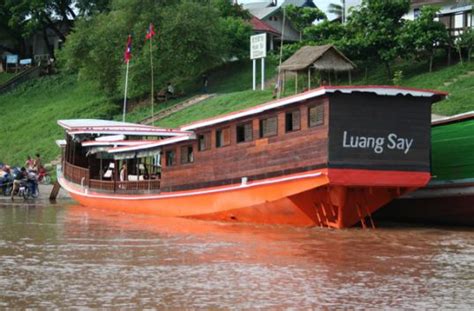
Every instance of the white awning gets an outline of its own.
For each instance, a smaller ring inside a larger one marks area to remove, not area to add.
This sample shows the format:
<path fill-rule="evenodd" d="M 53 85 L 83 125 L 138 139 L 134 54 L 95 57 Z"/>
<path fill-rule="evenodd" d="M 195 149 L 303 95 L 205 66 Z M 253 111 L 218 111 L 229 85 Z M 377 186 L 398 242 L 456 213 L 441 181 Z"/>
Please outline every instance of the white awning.
<path fill-rule="evenodd" d="M 66 130 L 68 134 L 73 135 L 88 134 L 111 135 L 159 136 L 168 137 L 189 135 L 190 133 L 182 130 L 157 127 L 139 124 L 105 120 L 83 119 L 77 119 L 75 120 L 58 120 L 58 124 Z"/>
<path fill-rule="evenodd" d="M 62 139 L 61 140 L 57 140 L 55 141 L 57 145 L 57 146 L 61 147 L 65 147 L 67 143 L 66 140 Z"/>
<path fill-rule="evenodd" d="M 95 138 L 95 141 L 101 142 L 106 141 L 108 142 L 113 141 L 118 141 L 125 140 L 125 135 L 121 134 L 117 135 L 111 135 L 103 136 Z"/>

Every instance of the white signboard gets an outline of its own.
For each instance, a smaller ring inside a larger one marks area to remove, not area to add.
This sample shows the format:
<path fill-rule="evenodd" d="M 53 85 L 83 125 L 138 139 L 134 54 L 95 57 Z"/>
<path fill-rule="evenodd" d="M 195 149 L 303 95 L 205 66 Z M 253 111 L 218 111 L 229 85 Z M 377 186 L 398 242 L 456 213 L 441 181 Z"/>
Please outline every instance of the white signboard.
<path fill-rule="evenodd" d="M 266 33 L 255 35 L 254 35 L 250 37 L 250 58 L 253 59 L 265 58 L 266 56 L 266 41 L 267 43 L 266 37 Z"/>
<path fill-rule="evenodd" d="M 17 64 L 18 62 L 18 55 L 7 55 L 6 58 L 6 63 L 9 64 Z"/>

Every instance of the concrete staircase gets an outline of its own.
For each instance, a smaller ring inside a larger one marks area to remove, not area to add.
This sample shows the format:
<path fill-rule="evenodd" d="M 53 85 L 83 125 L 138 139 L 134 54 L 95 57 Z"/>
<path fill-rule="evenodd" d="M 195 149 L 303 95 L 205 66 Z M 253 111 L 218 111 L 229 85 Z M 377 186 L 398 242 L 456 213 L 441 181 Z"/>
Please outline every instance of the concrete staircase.
<path fill-rule="evenodd" d="M 34 66 L 34 67 L 29 68 L 19 73 L 13 77 L 11 79 L 0 85 L 0 94 L 6 93 L 7 92 L 13 89 L 17 86 L 31 79 L 39 77 L 41 68 L 39 67 Z"/>
<path fill-rule="evenodd" d="M 217 94 L 201 94 L 191 97 L 190 99 L 186 100 L 166 109 L 162 110 L 151 117 L 146 118 L 140 121 L 141 124 L 150 125 L 157 121 L 169 116 L 170 115 L 182 110 L 199 103 L 213 97 Z"/>

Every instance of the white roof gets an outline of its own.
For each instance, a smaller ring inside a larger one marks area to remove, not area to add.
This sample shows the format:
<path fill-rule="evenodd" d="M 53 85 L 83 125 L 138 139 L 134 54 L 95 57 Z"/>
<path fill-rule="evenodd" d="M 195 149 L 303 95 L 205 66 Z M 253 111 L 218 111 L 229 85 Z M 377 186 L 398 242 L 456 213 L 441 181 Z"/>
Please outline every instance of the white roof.
<path fill-rule="evenodd" d="M 108 150 L 108 153 L 118 153 L 136 151 L 141 151 L 149 149 L 152 149 L 170 144 L 195 139 L 195 135 L 190 135 L 186 136 L 182 136 L 169 138 L 160 140 L 161 141 L 147 142 L 143 142 L 140 144 L 132 146 L 117 147 Z"/>
<path fill-rule="evenodd" d="M 309 99 L 319 97 L 331 93 L 339 92 L 349 94 L 354 92 L 373 93 L 386 96 L 409 95 L 416 97 L 431 97 L 437 95 L 443 97 L 448 93 L 436 91 L 390 86 L 324 86 L 317 89 L 312 90 L 299 94 L 270 102 L 265 104 L 213 118 L 192 123 L 181 127 L 181 130 L 188 131 L 232 120 L 257 114 L 269 110 L 286 106 L 291 104 Z"/>
<path fill-rule="evenodd" d="M 121 134 L 117 135 L 108 135 L 95 138 L 95 141 L 121 141 L 126 139 L 125 135 Z"/>
<path fill-rule="evenodd" d="M 455 6 L 456 5 L 447 7 L 445 6 L 441 8 L 438 14 L 439 15 L 452 14 L 469 11 L 472 10 L 473 6 L 471 5 L 465 5 Z"/>
<path fill-rule="evenodd" d="M 180 130 L 163 128 L 139 124 L 106 120 L 84 119 L 75 119 L 73 120 L 58 120 L 58 124 L 66 130 L 70 135 L 85 134 L 95 134 L 118 135 L 127 135 L 150 136 L 178 136 L 187 135 L 191 134 Z"/>
<path fill-rule="evenodd" d="M 61 147 L 65 147 L 67 143 L 66 140 L 62 139 L 54 141 L 56 142 L 57 146 Z"/>
<path fill-rule="evenodd" d="M 99 127 L 116 126 L 128 126 L 133 125 L 140 126 L 135 124 L 126 122 L 122 122 L 109 120 L 93 119 L 70 119 L 66 120 L 59 120 L 58 123 L 60 125 L 66 129 L 79 128 Z"/>
<path fill-rule="evenodd" d="M 132 140 L 112 141 L 105 141 L 101 140 L 103 141 L 85 141 L 80 144 L 84 147 L 88 147 L 107 146 L 111 146 L 115 147 L 120 146 L 133 146 L 142 145 L 146 143 L 158 142 L 155 140 L 150 141 L 144 140 Z"/>

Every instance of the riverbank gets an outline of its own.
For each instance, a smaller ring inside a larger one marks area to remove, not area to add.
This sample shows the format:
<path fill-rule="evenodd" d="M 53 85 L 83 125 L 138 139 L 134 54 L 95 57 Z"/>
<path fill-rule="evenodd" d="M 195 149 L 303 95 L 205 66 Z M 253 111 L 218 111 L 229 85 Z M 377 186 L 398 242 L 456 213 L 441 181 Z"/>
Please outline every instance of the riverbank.
<path fill-rule="evenodd" d="M 53 184 L 47 185 L 40 184 L 39 187 L 39 192 L 40 194 L 38 198 L 34 199 L 26 200 L 27 203 L 28 202 L 45 201 L 49 201 L 49 197 L 51 192 L 53 188 Z M 59 201 L 72 200 L 70 196 L 65 190 L 61 188 L 59 192 L 56 200 Z M 23 198 L 17 196 L 14 198 L 14 202 L 19 203 L 21 203 L 26 202 Z M 0 200 L 3 201 L 11 201 L 11 200 L 10 196 L 6 196 L 0 195 Z"/>

